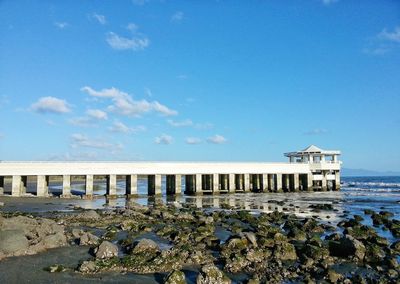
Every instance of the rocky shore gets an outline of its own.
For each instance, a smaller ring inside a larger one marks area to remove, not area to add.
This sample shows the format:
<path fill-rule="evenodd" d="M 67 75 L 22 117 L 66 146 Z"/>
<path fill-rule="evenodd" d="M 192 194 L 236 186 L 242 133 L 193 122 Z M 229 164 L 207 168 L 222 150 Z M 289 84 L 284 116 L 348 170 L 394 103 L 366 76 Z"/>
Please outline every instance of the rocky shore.
<path fill-rule="evenodd" d="M 244 210 L 237 210 L 227 207 L 222 210 L 206 210 L 178 204 L 167 206 L 161 202 L 148 207 L 135 205 L 123 209 L 103 210 L 84 210 L 78 208 L 72 212 L 53 212 L 44 216 L 16 212 L 12 213 L 0 212 L 0 262 L 9 257 L 36 254 L 52 248 L 67 246 L 85 246 L 92 256 L 72 267 L 59 263 L 43 268 L 50 273 L 61 273 L 72 272 L 87 276 L 110 272 L 143 274 L 156 273 L 162 275 L 164 283 L 187 283 L 186 269 L 197 271 L 195 282 L 200 283 L 230 283 L 234 282 L 253 283 L 399 283 L 400 221 L 394 219 L 391 213 L 385 211 L 377 212 L 366 210 L 364 215 L 348 215 L 336 226 L 311 218 L 300 218 L 295 215 L 278 212 L 254 214 Z M 384 238 L 378 231 L 386 231 L 392 238 Z M 371 218 L 373 225 L 369 226 L 364 223 L 364 218 Z M 318 209 L 330 210 L 328 204 L 324 206 Z"/>

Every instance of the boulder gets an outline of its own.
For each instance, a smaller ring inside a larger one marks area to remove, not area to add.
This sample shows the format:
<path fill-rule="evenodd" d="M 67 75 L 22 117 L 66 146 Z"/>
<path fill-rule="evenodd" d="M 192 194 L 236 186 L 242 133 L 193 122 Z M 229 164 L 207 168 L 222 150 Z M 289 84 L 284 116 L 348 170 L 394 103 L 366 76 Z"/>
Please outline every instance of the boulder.
<path fill-rule="evenodd" d="M 185 284 L 187 283 L 185 278 L 185 274 L 181 271 L 177 270 L 173 270 L 173 271 L 169 273 L 165 279 L 165 284 Z"/>
<path fill-rule="evenodd" d="M 257 240 L 256 235 L 252 232 L 243 232 L 243 234 L 247 239 L 253 246 L 254 247 L 256 248 L 257 246 Z"/>
<path fill-rule="evenodd" d="M 101 216 L 94 210 L 88 210 L 78 214 L 77 217 L 77 218 L 87 220 L 97 220 L 101 219 Z"/>
<path fill-rule="evenodd" d="M 345 235 L 338 241 L 330 241 L 329 244 L 329 250 L 331 255 L 333 256 L 344 257 L 355 256 L 358 260 L 363 260 L 366 252 L 366 249 L 362 242 L 349 235 Z"/>
<path fill-rule="evenodd" d="M 160 251 L 160 249 L 157 243 L 156 244 L 153 240 L 144 238 L 145 239 L 141 239 L 135 246 L 132 251 L 132 254 L 149 253 L 154 253 Z"/>
<path fill-rule="evenodd" d="M 96 258 L 103 259 L 111 258 L 117 256 L 118 254 L 118 247 L 114 244 L 108 241 L 103 241 L 95 250 L 95 254 Z"/>
<path fill-rule="evenodd" d="M 281 243 L 276 245 L 275 246 L 275 247 L 273 255 L 274 255 L 276 259 L 283 260 L 296 260 L 297 258 L 297 256 L 295 248 L 293 244 L 289 243 Z"/>
<path fill-rule="evenodd" d="M 98 243 L 100 239 L 100 238 L 88 232 L 84 232 L 81 236 L 79 240 L 79 244 L 82 245 L 94 245 Z"/>
<path fill-rule="evenodd" d="M 2 255 L 1 254 L 6 255 L 12 255 L 16 253 L 21 253 L 27 249 L 29 245 L 28 239 L 26 237 L 23 231 L 18 229 L 16 230 L 12 230 L 0 231 L 0 257 Z"/>
<path fill-rule="evenodd" d="M 94 261 L 83 261 L 81 265 L 79 267 L 79 272 L 84 273 L 92 273 L 96 271 L 96 265 Z"/>
<path fill-rule="evenodd" d="M 201 269 L 201 271 L 196 280 L 196 284 L 209 284 L 213 283 L 217 284 L 230 284 L 231 280 L 217 267 L 213 264 L 207 264 L 209 265 L 204 265 Z"/>

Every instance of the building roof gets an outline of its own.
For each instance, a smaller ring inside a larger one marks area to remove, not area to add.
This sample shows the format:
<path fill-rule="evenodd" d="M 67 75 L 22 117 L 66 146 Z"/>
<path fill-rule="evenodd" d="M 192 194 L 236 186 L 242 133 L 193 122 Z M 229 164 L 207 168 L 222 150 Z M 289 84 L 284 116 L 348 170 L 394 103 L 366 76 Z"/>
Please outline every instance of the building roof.
<path fill-rule="evenodd" d="M 301 156 L 307 154 L 315 154 L 334 155 L 340 155 L 341 153 L 340 151 L 334 150 L 324 150 L 314 145 L 311 145 L 306 148 L 300 151 L 293 152 L 289 152 L 284 154 L 286 157 L 295 156 Z"/>

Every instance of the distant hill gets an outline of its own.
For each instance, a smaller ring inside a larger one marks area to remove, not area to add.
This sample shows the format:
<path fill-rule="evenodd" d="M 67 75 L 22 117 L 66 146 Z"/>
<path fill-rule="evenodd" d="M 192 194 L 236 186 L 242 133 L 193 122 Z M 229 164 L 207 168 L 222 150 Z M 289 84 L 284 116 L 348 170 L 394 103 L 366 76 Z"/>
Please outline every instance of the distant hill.
<path fill-rule="evenodd" d="M 400 172 L 396 172 L 388 171 L 384 172 L 368 170 L 364 169 L 356 169 L 342 168 L 341 171 L 341 176 L 345 176 L 343 177 L 350 176 L 400 176 Z"/>

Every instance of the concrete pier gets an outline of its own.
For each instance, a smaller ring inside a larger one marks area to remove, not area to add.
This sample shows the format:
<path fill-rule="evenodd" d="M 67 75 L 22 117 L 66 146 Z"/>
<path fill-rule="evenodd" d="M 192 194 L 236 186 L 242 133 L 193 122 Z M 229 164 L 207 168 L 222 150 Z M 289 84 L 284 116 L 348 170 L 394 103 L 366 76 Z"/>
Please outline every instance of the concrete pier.
<path fill-rule="evenodd" d="M 93 179 L 94 179 L 93 175 L 86 175 L 85 180 L 85 197 L 88 198 L 92 198 L 93 196 Z"/>
<path fill-rule="evenodd" d="M 91 198 L 94 194 L 94 180 L 106 178 L 106 193 L 108 197 L 117 197 L 117 178 L 125 178 L 126 187 L 124 194 L 130 196 L 138 194 L 138 176 L 146 178 L 148 186 L 147 191 L 148 195 L 162 195 L 162 181 L 165 180 L 166 188 L 166 195 L 181 194 L 184 185 L 186 194 L 211 194 L 245 192 L 286 192 L 320 190 L 340 190 L 340 173 L 341 163 L 338 159 L 339 151 L 325 151 L 313 145 L 303 150 L 284 154 L 290 159 L 288 163 L 266 163 L 256 162 L 252 163 L 192 162 L 45 162 L 0 162 L 0 194 L 4 194 L 5 188 L 5 178 L 11 181 L 11 193 L 7 186 L 7 194 L 17 197 L 26 195 L 26 190 L 29 176 L 30 185 L 35 180 L 37 185 L 34 195 L 41 197 L 51 196 L 50 179 L 62 177 L 62 197 L 71 197 L 72 179 L 78 177 L 80 181 L 84 180 L 84 197 Z M 183 186 L 182 179 L 186 182 Z"/>
<path fill-rule="evenodd" d="M 137 183 L 137 175 L 126 175 L 126 195 L 129 196 L 135 196 L 138 194 Z"/>
<path fill-rule="evenodd" d="M 109 175 L 105 178 L 107 179 L 106 193 L 108 197 L 116 197 L 117 193 L 117 177 L 114 173 L 113 175 Z"/>
<path fill-rule="evenodd" d="M 62 197 L 69 198 L 67 197 L 71 197 L 71 176 L 69 175 L 63 175 L 62 192 Z"/>

